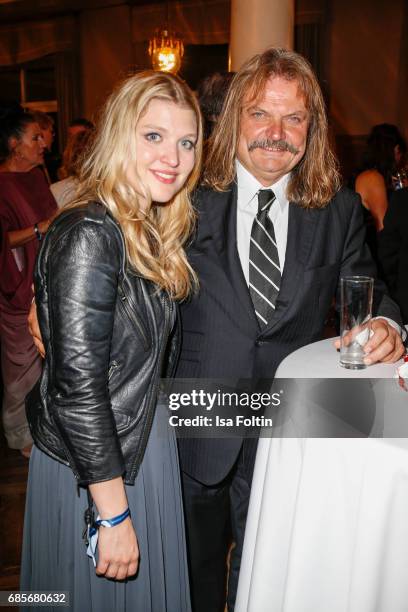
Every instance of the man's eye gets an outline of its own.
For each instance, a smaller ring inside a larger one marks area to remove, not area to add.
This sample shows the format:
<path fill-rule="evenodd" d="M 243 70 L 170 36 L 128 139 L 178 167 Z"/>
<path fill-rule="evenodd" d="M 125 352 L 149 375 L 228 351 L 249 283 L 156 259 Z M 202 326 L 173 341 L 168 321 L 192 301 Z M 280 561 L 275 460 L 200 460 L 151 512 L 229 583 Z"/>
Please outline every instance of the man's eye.
<path fill-rule="evenodd" d="M 185 149 L 190 151 L 190 150 L 194 149 L 195 145 L 196 144 L 192 141 L 188 139 L 185 139 L 181 141 L 181 146 Z"/>
<path fill-rule="evenodd" d="M 251 116 L 255 118 L 256 119 L 262 118 L 264 117 L 264 113 L 260 111 L 255 111 L 251 113 Z"/>
<path fill-rule="evenodd" d="M 301 117 L 297 116 L 298 115 L 288 116 L 288 120 L 290 123 L 297 124 L 301 123 L 302 120 Z"/>
<path fill-rule="evenodd" d="M 160 141 L 161 138 L 159 134 L 152 132 L 154 133 L 149 133 L 145 135 L 146 140 L 147 140 L 150 142 L 156 142 Z"/>

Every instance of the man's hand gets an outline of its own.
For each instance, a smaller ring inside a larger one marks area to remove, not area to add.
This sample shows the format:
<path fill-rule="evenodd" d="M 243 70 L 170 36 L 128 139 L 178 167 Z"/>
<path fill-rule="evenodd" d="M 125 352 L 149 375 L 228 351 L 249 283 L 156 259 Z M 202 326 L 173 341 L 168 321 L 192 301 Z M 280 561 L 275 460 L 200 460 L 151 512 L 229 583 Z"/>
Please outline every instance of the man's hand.
<path fill-rule="evenodd" d="M 38 322 L 36 306 L 35 302 L 33 302 L 30 309 L 27 321 L 28 321 L 28 326 L 29 332 L 33 338 L 34 343 L 36 347 L 42 358 L 45 358 L 45 349 L 42 340 L 42 338 Z"/>
<path fill-rule="evenodd" d="M 371 365 L 378 362 L 387 363 L 392 363 L 398 361 L 402 356 L 405 350 L 401 337 L 397 330 L 385 320 L 380 318 L 371 320 L 371 329 L 374 333 L 364 346 L 364 351 L 367 355 L 364 360 L 366 365 Z M 340 347 L 340 339 L 337 339 L 334 344 L 338 350 Z"/>

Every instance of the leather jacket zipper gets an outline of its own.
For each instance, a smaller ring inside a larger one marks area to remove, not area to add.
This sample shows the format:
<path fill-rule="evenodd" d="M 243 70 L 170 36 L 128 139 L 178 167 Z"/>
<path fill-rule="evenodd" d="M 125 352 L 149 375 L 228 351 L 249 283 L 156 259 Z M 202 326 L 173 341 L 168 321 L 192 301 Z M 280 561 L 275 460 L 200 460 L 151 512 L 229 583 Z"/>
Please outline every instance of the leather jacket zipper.
<path fill-rule="evenodd" d="M 136 472 L 140 466 L 143 459 L 156 410 L 151 410 L 152 398 L 157 404 L 158 393 L 160 384 L 159 383 L 160 379 L 157 375 L 161 373 L 162 369 L 164 355 L 169 338 L 169 333 L 168 333 L 171 311 L 171 307 L 166 296 L 162 294 L 161 297 L 164 307 L 164 326 L 163 333 L 159 336 L 166 339 L 166 341 L 162 343 L 158 357 L 155 372 L 155 383 L 151 391 L 149 399 L 149 405 L 146 409 L 148 412 L 148 418 L 144 430 L 140 439 L 139 450 L 134 460 L 130 473 L 131 480 L 135 477 Z"/>
<path fill-rule="evenodd" d="M 133 308 L 130 306 L 128 298 L 125 293 L 120 283 L 118 286 L 118 291 L 122 307 L 126 315 L 137 329 L 142 340 L 144 348 L 147 351 L 149 348 L 149 344 L 143 327 L 135 313 Z"/>
<path fill-rule="evenodd" d="M 119 368 L 119 363 L 115 360 L 113 360 L 110 365 L 109 367 L 108 374 L 108 380 L 109 382 L 111 378 L 115 371 L 116 370 Z"/>
<path fill-rule="evenodd" d="M 119 236 L 121 243 L 123 256 L 121 268 L 121 277 L 118 284 L 118 291 L 120 299 L 120 303 L 122 304 L 124 312 L 139 332 L 141 338 L 145 349 L 148 350 L 150 346 L 144 329 L 137 316 L 134 310 L 129 303 L 128 298 L 121 284 L 126 277 L 126 260 L 125 258 L 126 248 L 123 234 L 118 224 L 108 215 L 107 217 L 108 221 L 115 229 Z"/>

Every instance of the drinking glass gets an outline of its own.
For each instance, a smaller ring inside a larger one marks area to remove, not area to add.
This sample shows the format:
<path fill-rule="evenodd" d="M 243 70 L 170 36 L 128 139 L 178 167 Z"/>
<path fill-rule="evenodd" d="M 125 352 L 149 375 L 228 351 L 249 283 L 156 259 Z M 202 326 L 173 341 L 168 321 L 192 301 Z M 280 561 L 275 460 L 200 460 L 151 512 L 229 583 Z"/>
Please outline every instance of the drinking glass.
<path fill-rule="evenodd" d="M 366 355 L 363 348 L 370 336 L 374 279 L 366 276 L 349 276 L 340 278 L 341 288 L 340 349 L 340 365 L 349 369 L 362 369 L 366 367 L 364 360 Z"/>

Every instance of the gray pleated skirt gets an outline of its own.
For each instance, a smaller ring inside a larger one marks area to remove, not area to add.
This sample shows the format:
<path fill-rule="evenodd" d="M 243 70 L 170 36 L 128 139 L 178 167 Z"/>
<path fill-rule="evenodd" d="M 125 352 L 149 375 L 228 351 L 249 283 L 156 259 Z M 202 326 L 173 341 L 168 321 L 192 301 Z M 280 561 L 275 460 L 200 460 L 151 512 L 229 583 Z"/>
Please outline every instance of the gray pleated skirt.
<path fill-rule="evenodd" d="M 84 512 L 87 506 L 87 492 L 81 488 L 79 497 L 75 479 L 70 469 L 49 457 L 35 447 L 31 455 L 26 505 L 20 590 L 69 591 L 70 608 L 55 607 L 55 610 L 71 610 L 77 612 L 189 612 L 191 608 L 188 579 L 186 548 L 177 448 L 173 429 L 169 427 L 167 409 L 159 404 L 142 464 L 134 486 L 125 487 L 140 550 L 140 562 L 137 576 L 124 582 L 118 582 L 96 576 L 92 560 L 87 557 L 82 534 L 84 527 Z"/>

